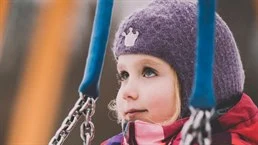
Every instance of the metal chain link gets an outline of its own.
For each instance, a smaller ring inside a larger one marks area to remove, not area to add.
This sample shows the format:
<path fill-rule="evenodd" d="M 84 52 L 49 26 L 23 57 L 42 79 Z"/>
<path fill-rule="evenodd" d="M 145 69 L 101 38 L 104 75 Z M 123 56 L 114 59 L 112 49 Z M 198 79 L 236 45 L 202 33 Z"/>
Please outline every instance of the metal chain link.
<path fill-rule="evenodd" d="M 89 116 L 88 120 L 91 121 L 91 120 L 91 118 L 95 111 L 95 102 L 96 102 L 93 98 L 89 97 L 87 97 L 84 95 L 80 94 L 80 96 L 76 103 L 62 123 L 60 128 L 57 131 L 50 141 L 48 145 L 62 145 L 72 130 L 75 126 L 78 121 L 82 115 L 89 112 Z M 91 123 L 93 126 L 93 130 L 94 130 L 94 127 L 93 123 L 91 122 Z M 92 131 L 93 133 L 92 132 L 91 136 L 93 136 L 93 135 L 94 131 Z"/>
<path fill-rule="evenodd" d="M 90 100 L 89 98 L 88 106 L 84 113 L 85 117 L 85 121 L 82 124 L 80 130 L 80 134 L 83 141 L 83 144 L 86 145 L 90 145 L 92 140 L 93 140 L 94 136 L 95 127 L 94 126 L 93 122 L 91 121 L 93 114 L 94 116 L 95 110 L 95 101 L 92 97 Z"/>
<path fill-rule="evenodd" d="M 211 138 L 211 130 L 210 119 L 211 117 L 214 113 L 214 109 L 207 110 L 203 110 L 196 108 L 194 108 L 191 106 L 190 105 L 191 115 L 189 119 L 185 124 L 182 130 L 182 139 L 180 143 L 180 145 L 192 145 L 194 140 L 197 140 L 198 144 L 203 145 L 210 145 L 212 141 Z"/>

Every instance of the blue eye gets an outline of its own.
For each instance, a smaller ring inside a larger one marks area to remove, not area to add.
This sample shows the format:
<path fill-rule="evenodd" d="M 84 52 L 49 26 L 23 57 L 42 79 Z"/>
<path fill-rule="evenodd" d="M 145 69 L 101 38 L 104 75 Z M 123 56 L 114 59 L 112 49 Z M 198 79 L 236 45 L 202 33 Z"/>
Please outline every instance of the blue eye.
<path fill-rule="evenodd" d="M 121 71 L 121 72 L 117 74 L 117 78 L 119 81 L 123 81 L 127 79 L 128 79 L 129 75 L 129 73 L 125 71 Z"/>
<path fill-rule="evenodd" d="M 157 74 L 156 70 L 154 70 L 154 69 L 149 67 L 145 67 L 143 70 L 143 76 L 147 78 L 153 77 L 158 75 Z"/>

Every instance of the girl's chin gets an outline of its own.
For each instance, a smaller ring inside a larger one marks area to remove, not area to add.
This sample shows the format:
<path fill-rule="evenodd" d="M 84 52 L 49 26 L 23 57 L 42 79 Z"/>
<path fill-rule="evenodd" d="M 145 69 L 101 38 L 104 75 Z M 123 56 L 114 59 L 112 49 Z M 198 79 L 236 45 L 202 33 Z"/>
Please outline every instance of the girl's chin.
<path fill-rule="evenodd" d="M 163 121 L 158 121 L 156 122 L 150 119 L 145 118 L 141 117 L 136 117 L 134 118 L 128 118 L 124 119 L 127 121 L 125 122 L 132 121 L 139 121 L 148 123 L 153 124 L 162 125 L 163 126 L 167 126 L 173 123 L 174 122 L 176 121 L 174 119 L 170 119 Z"/>
<path fill-rule="evenodd" d="M 129 117 L 127 117 L 125 118 L 126 122 L 131 121 L 139 121 L 149 123 L 154 124 L 156 123 L 151 120 L 151 119 L 143 117 L 144 116 L 132 116 L 134 117 L 131 116 Z"/>
<path fill-rule="evenodd" d="M 132 121 L 139 120 L 143 121 L 147 121 L 146 116 L 146 112 L 136 112 L 132 113 L 128 113 L 124 116 L 125 120 Z"/>

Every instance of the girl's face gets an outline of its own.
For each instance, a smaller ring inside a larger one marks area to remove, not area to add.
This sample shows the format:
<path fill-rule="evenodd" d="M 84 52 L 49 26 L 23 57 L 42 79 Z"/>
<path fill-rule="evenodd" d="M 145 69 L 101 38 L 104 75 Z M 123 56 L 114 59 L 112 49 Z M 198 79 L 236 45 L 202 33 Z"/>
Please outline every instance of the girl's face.
<path fill-rule="evenodd" d="M 170 123 L 176 120 L 179 114 L 180 108 L 180 102 L 177 78 L 175 71 L 171 68 L 169 64 L 162 60 L 158 58 L 152 56 L 146 55 L 123 55 L 119 56 L 118 63 L 117 62 L 118 77 L 121 82 L 121 86 L 118 92 L 116 100 L 118 115 L 119 119 L 131 121 L 139 120 L 151 123 L 165 124 Z"/>

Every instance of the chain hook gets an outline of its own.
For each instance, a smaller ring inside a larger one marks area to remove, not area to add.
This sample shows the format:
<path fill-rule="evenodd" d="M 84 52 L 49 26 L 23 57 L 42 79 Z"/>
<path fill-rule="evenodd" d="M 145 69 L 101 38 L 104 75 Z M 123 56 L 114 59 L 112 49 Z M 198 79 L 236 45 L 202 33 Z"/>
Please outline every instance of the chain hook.
<path fill-rule="evenodd" d="M 85 115 L 85 120 L 81 126 L 80 130 L 81 134 L 81 137 L 83 141 L 84 145 L 90 145 L 92 140 L 93 140 L 94 136 L 95 127 L 94 126 L 93 122 L 91 121 L 92 119 L 93 114 L 94 116 L 95 110 L 95 101 L 94 99 L 89 97 L 88 99 L 87 97 L 87 106 L 83 112 L 84 117 Z"/>

